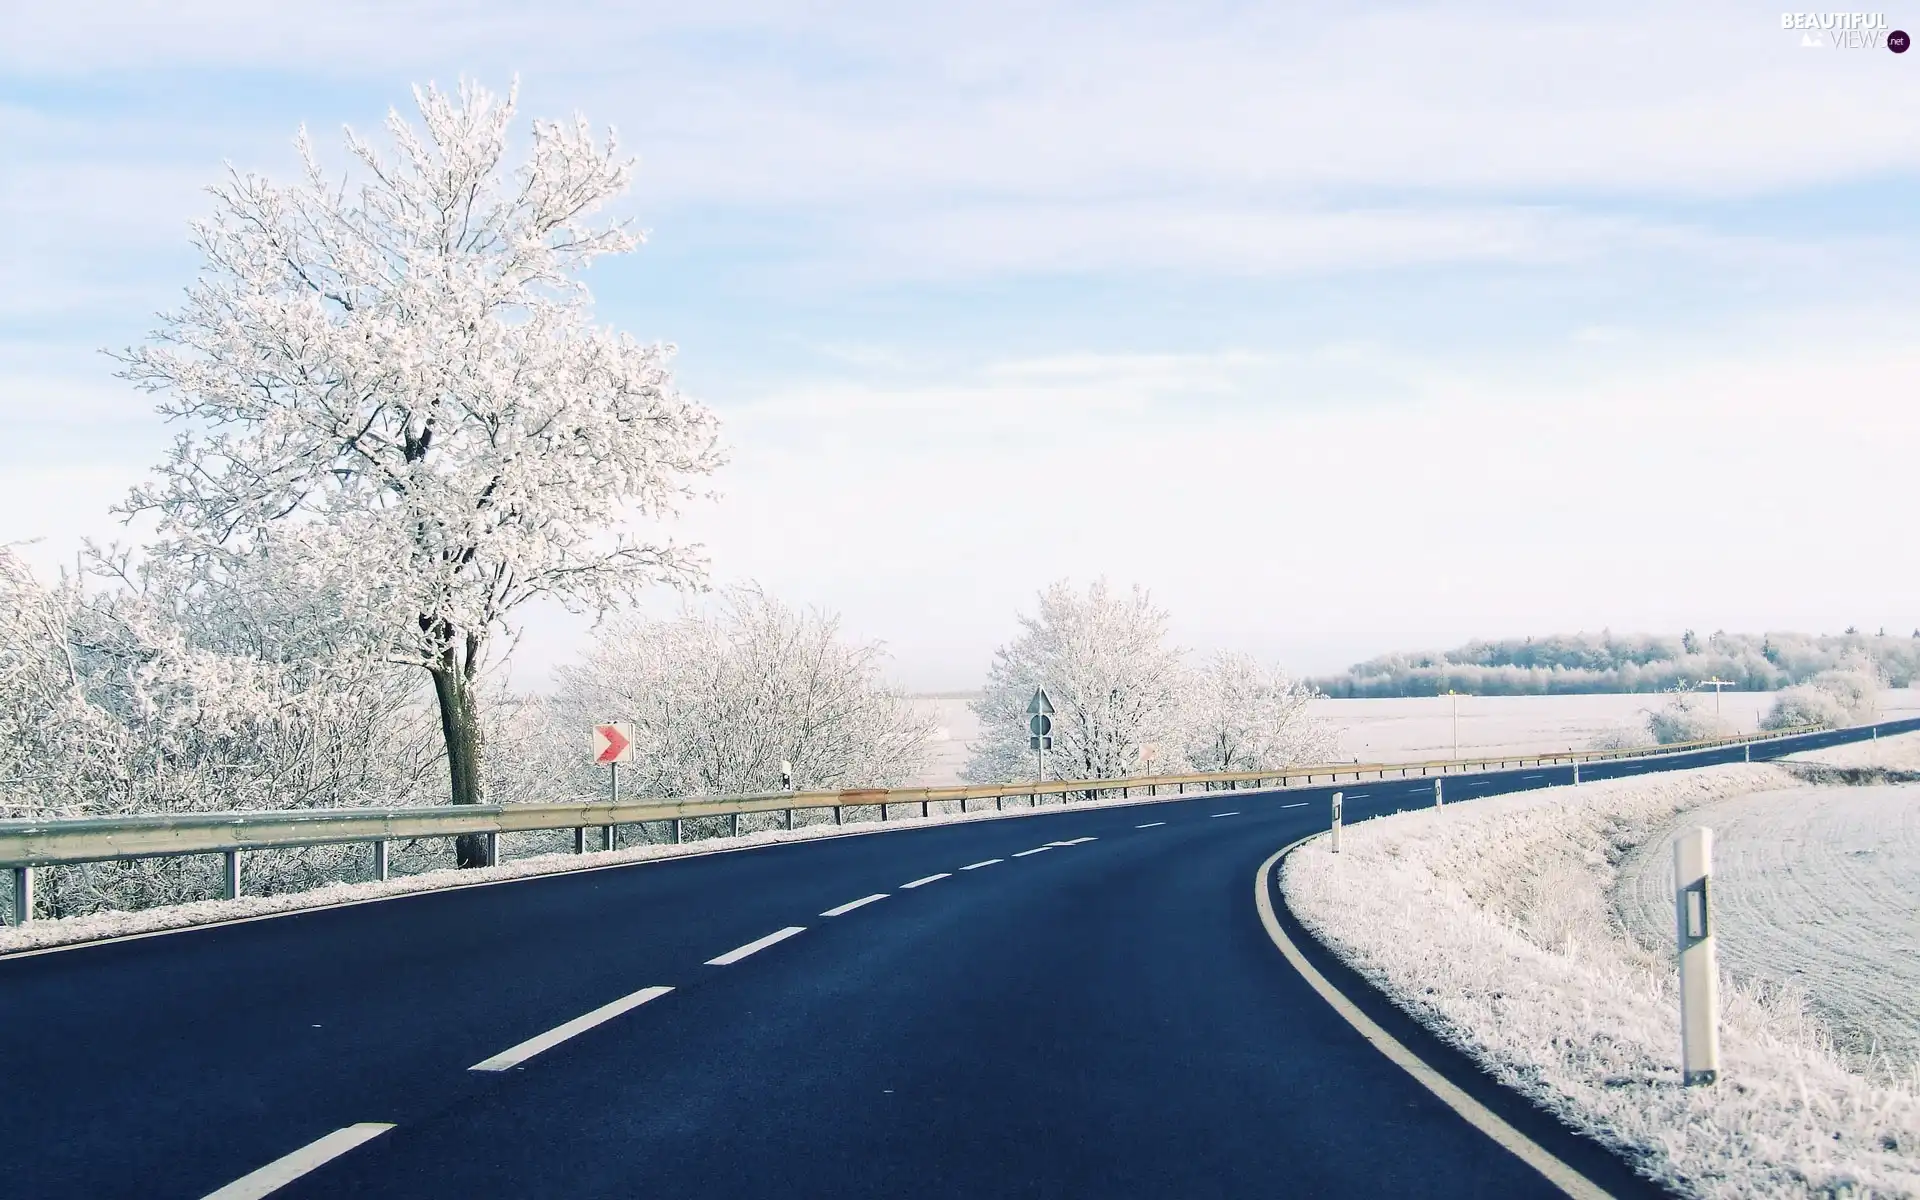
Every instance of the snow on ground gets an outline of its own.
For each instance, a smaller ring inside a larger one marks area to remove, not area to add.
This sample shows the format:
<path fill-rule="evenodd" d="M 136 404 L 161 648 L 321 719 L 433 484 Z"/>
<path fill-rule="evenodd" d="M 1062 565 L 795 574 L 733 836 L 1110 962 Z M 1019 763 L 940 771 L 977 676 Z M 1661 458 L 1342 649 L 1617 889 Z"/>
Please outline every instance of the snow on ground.
<path fill-rule="evenodd" d="M 1920 1094 L 1914 1087 L 1868 1081 L 1847 1070 L 1820 1021 L 1799 1005 L 1796 995 L 1723 977 L 1723 1081 L 1710 1088 L 1685 1088 L 1680 1081 L 1677 989 L 1671 951 L 1649 950 L 1623 933 L 1611 902 L 1618 861 L 1688 811 L 1734 797 L 1797 786 L 1784 768 L 1754 763 L 1563 787 L 1406 813 L 1348 826 L 1336 857 L 1319 838 L 1289 855 L 1282 882 L 1289 904 L 1307 927 L 1416 1018 L 1487 1066 L 1498 1078 L 1632 1159 L 1644 1174 L 1683 1194 L 1697 1196 L 1920 1196 Z"/>
<path fill-rule="evenodd" d="M 1787 756 L 1789 761 L 1801 761 L 1837 767 L 1880 767 L 1893 770 L 1920 771 L 1920 733 L 1909 733 L 1865 742 L 1842 745 Z"/>
<path fill-rule="evenodd" d="M 1810 1010 L 1822 1017 L 1849 1064 L 1866 1075 L 1920 1084 L 1920 785 L 1850 787 L 1804 787 L 1726 799 L 1689 812 L 1682 821 L 1646 842 L 1623 863 L 1614 901 L 1627 930 L 1644 946 L 1664 950 L 1674 939 L 1672 843 L 1680 827 L 1705 825 L 1714 831 L 1714 903 L 1720 963 L 1735 976 L 1799 990 Z"/>
<path fill-rule="evenodd" d="M 1585 747 L 1597 734 L 1643 720 L 1647 711 L 1661 708 L 1664 696 L 1645 693 L 1458 698 L 1458 746 L 1461 756 L 1534 754 Z M 1313 702 L 1311 712 L 1341 730 L 1340 757 L 1371 762 L 1417 761 L 1454 757 L 1454 700 L 1444 697 L 1372 699 L 1323 699 Z M 945 736 L 936 741 L 927 769 L 912 785 L 929 786 L 956 782 L 980 726 L 968 706 L 969 696 L 913 697 L 917 711 L 932 718 Z M 1722 718 L 1736 731 L 1752 731 L 1775 698 L 1775 693 L 1725 693 L 1720 699 Z M 1920 715 L 1920 689 L 1885 690 L 1880 696 L 1883 720 Z"/>
<path fill-rule="evenodd" d="M 17 952 L 379 899 L 387 897 L 638 862 L 681 857 L 783 843 L 964 821 L 1004 819 L 1062 811 L 1057 801 L 1030 809 L 1024 797 L 1006 799 L 1004 812 L 981 806 L 989 802 L 974 801 L 970 813 L 960 814 L 957 804 L 935 804 L 929 817 L 904 817 L 896 804 L 891 821 L 884 825 L 873 819 L 853 822 L 854 807 L 849 806 L 849 824 L 834 825 L 827 810 L 798 810 L 795 815 L 797 829 L 772 829 L 678 843 L 654 843 L 586 854 L 552 853 L 505 861 L 498 867 L 466 870 L 450 868 L 378 881 L 333 884 L 300 892 L 210 900 L 125 912 L 109 912 L 0 928 L 0 955 Z M 1113 797 L 1089 801 L 1076 796 L 1072 808 L 1138 805 L 1148 800 Z M 11 905 L 11 885 L 0 889 Z M 510 846 L 513 834 L 502 839 Z"/>

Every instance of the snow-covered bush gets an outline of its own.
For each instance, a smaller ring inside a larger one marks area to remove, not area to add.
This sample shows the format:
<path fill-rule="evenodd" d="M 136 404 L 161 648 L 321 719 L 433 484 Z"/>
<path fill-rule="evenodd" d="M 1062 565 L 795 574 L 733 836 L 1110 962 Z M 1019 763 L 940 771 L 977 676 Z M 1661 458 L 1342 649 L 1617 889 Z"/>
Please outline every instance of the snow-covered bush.
<path fill-rule="evenodd" d="M 931 722 L 916 715 L 907 699 L 882 680 L 883 648 L 843 641 L 837 618 L 814 611 L 795 611 L 751 588 L 729 590 L 711 610 L 664 621 L 622 616 L 606 624 L 583 662 L 560 670 L 558 694 L 527 718 L 548 722 L 552 764 L 546 787 L 594 792 L 605 787 L 605 775 L 584 761 L 584 731 L 592 721 L 621 720 L 634 723 L 635 763 L 625 775 L 633 794 L 668 796 L 778 791 L 783 760 L 790 762 L 796 789 L 898 785 L 918 770 L 932 732 Z"/>
<path fill-rule="evenodd" d="M 1189 676 L 1180 689 L 1184 757 L 1188 766 L 1197 771 L 1216 772 L 1247 771 L 1326 761 L 1335 752 L 1338 737 L 1332 726 L 1309 715 L 1308 706 L 1317 693 L 1275 665 L 1263 663 L 1251 655 L 1222 652 Z"/>
<path fill-rule="evenodd" d="M 1808 726 L 1837 727 L 1847 724 L 1846 709 L 1833 693 L 1810 684 L 1801 684 L 1784 689 L 1778 693 L 1760 722 L 1760 728 L 1768 730 Z"/>
<path fill-rule="evenodd" d="M 1883 680 L 1870 662 L 1856 660 L 1843 667 L 1819 672 L 1810 682 L 1782 690 L 1760 722 L 1763 729 L 1776 729 L 1807 725 L 1835 727 L 1872 721 L 1878 714 L 1878 694 Z"/>
<path fill-rule="evenodd" d="M 1732 728 L 1703 706 L 1697 694 L 1685 689 L 1676 689 L 1670 693 L 1668 702 L 1661 709 L 1648 713 L 1647 729 L 1654 742 L 1661 746 L 1702 741 L 1731 735 Z"/>
<path fill-rule="evenodd" d="M 106 816 L 156 812 L 422 803 L 445 796 L 437 776 L 430 718 L 412 681 L 397 673 L 339 614 L 350 609 L 336 583 L 290 555 L 229 564 L 195 578 L 152 567 L 135 572 L 123 557 L 96 557 L 93 568 L 120 586 L 88 589 L 75 579 L 43 587 L 12 551 L 0 546 L 0 816 Z M 139 906 L 205 896 L 214 886 L 217 866 L 202 857 L 62 867 L 44 872 L 40 903 L 44 916 Z M 334 877 L 351 848 L 321 848 L 251 856 L 246 884 L 254 888 L 300 887 Z"/>

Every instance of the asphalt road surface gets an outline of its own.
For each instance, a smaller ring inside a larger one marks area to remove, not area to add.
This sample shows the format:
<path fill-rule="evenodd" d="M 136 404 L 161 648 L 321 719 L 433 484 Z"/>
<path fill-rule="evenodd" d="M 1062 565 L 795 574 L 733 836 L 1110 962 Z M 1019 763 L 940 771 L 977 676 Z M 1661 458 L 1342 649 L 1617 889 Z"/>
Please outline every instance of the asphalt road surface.
<path fill-rule="evenodd" d="M 28 1197 L 240 1197 L 275 1197 L 1528 1196 L 1560 1193 L 1377 1052 L 1278 953 L 1251 903 L 1257 869 L 1277 848 L 1325 826 L 1332 788 L 1216 793 L 1126 806 L 1071 806 L 1008 819 L 926 826 L 516 881 L 0 960 L 1 1195 Z M 1498 1087 L 1400 1015 L 1291 925 L 1281 920 L 1321 970 L 1395 1036 L 1554 1155 L 1617 1195 L 1651 1194 L 1622 1164 Z M 1431 801 L 1431 779 L 1342 784 L 1348 821 Z M 1448 801 L 1571 781 L 1563 766 L 1448 777 Z M 1583 768 L 1584 779 L 1740 759 L 1735 750 Z M 1757 749 L 1768 756 L 1848 739 L 1831 733 Z"/>

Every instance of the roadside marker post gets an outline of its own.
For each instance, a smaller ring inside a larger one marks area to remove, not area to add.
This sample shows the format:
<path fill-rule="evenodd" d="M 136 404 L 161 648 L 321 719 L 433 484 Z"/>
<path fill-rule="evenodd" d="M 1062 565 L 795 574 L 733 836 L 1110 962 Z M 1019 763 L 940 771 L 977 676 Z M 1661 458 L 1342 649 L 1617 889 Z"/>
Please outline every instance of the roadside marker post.
<path fill-rule="evenodd" d="M 1717 1080 L 1720 1068 L 1716 954 L 1712 935 L 1709 884 L 1711 869 L 1712 830 L 1701 826 L 1684 831 L 1675 843 L 1674 854 L 1679 979 L 1682 1013 L 1683 1080 L 1686 1086 L 1709 1085 Z"/>
<path fill-rule="evenodd" d="M 1442 807 L 1444 802 L 1443 795 L 1442 780 L 1438 777 L 1434 777 L 1434 806 L 1437 808 Z"/>
<path fill-rule="evenodd" d="M 1343 792 L 1334 792 L 1331 799 L 1331 852 L 1337 854 L 1340 849 L 1340 839 L 1342 820 L 1342 810 Z"/>

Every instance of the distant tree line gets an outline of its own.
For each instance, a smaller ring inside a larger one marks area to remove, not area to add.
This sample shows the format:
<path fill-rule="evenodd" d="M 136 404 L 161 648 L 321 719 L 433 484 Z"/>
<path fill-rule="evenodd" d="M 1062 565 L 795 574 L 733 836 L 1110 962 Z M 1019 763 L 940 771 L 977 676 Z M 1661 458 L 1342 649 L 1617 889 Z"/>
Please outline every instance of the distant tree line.
<path fill-rule="evenodd" d="M 1329 697 L 1362 698 L 1437 695 L 1451 690 L 1474 695 L 1524 695 L 1667 691 L 1716 677 L 1743 691 L 1772 691 L 1804 683 L 1824 672 L 1870 663 L 1890 687 L 1908 687 L 1920 673 L 1920 629 L 1911 635 L 1867 634 L 1851 629 L 1837 637 L 1793 633 L 1735 634 L 1717 631 L 1702 638 L 1691 629 L 1678 636 L 1600 633 L 1470 642 L 1446 652 L 1391 653 L 1355 665 L 1344 674 L 1311 681 L 1313 686 Z"/>

